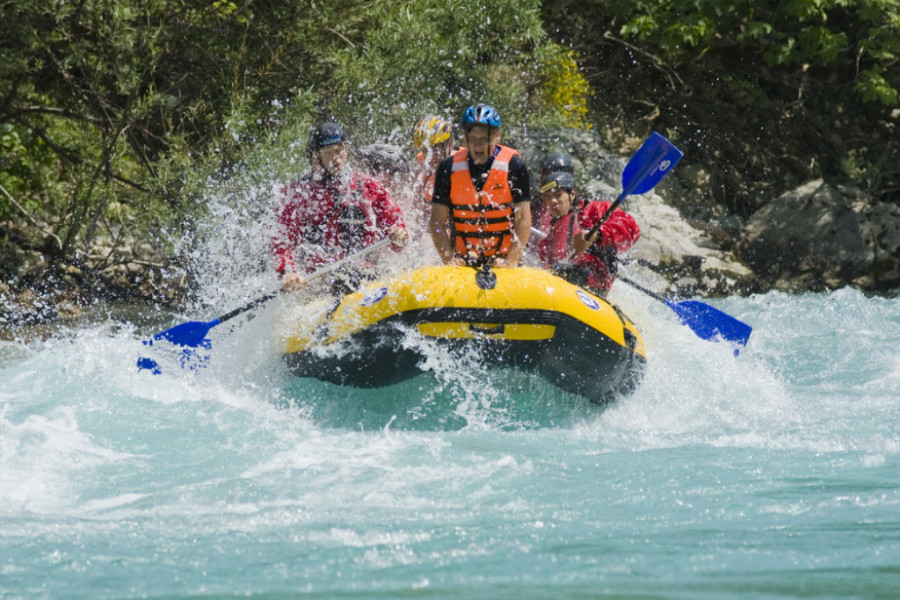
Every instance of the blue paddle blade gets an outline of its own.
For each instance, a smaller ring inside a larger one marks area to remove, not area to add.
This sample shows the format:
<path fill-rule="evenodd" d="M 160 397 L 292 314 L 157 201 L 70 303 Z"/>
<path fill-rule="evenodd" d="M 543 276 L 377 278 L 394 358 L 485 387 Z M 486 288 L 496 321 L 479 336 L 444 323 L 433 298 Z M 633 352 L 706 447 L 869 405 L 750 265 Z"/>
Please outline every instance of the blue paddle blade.
<path fill-rule="evenodd" d="M 194 347 L 198 347 L 202 345 L 210 329 L 220 323 L 220 319 L 215 319 L 208 322 L 202 322 L 196 321 L 183 323 L 153 336 L 153 340 L 159 341 L 163 339 L 180 346 Z"/>
<path fill-rule="evenodd" d="M 636 152 L 623 170 L 622 179 L 623 191 L 622 196 L 633 194 L 640 194 L 650 190 L 675 166 L 684 154 L 660 134 L 653 132 Z"/>
<path fill-rule="evenodd" d="M 190 346 L 183 345 L 182 349 L 175 355 L 181 369 L 193 371 L 198 371 L 206 366 L 210 358 L 209 353 L 205 351 L 211 349 L 211 341 L 208 339 L 203 339 L 198 345 Z M 162 366 L 154 359 L 146 357 L 139 357 L 137 364 L 138 370 L 147 370 L 157 376 L 163 372 Z M 143 342 L 146 345 L 152 345 L 152 340 Z"/>
<path fill-rule="evenodd" d="M 163 373 L 158 363 L 152 359 L 144 357 L 139 357 L 137 364 L 139 370 L 149 370 L 153 374 L 157 375 Z"/>
<path fill-rule="evenodd" d="M 709 305 L 699 301 L 693 300 L 682 301 L 677 303 L 667 299 L 666 304 L 676 312 L 683 324 L 687 325 L 701 338 L 707 340 L 719 339 L 745 346 L 749 339 L 752 330 L 750 326 L 727 314 Z"/>

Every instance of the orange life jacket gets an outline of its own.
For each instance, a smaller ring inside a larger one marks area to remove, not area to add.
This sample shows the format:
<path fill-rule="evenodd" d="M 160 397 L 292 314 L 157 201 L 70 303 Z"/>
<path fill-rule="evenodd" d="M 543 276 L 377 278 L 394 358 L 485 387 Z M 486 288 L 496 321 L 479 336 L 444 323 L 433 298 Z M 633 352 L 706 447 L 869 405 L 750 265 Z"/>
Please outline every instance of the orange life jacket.
<path fill-rule="evenodd" d="M 514 229 L 514 204 L 508 181 L 509 161 L 519 153 L 505 146 L 499 146 L 500 150 L 495 156 L 481 192 L 476 191 L 468 166 L 468 150 L 464 148 L 454 153 L 450 181 L 451 219 L 455 253 L 471 263 L 480 264 L 487 257 L 506 257 L 511 247 Z"/>
<path fill-rule="evenodd" d="M 430 172 L 425 166 L 426 154 L 423 150 L 417 153 L 416 159 L 421 166 L 420 183 L 426 204 L 430 204 L 432 199 L 436 176 L 436 172 Z"/>

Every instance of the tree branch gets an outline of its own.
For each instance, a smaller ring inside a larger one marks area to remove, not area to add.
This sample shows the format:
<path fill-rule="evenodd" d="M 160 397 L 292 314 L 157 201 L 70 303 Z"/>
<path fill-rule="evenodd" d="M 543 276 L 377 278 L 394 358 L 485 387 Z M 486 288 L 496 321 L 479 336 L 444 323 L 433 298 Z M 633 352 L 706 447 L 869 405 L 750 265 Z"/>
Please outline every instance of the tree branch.
<path fill-rule="evenodd" d="M 678 75 L 676 71 L 659 58 L 623 40 L 612 35 L 609 31 L 605 31 L 603 35 L 604 38 L 624 46 L 635 52 L 640 54 L 650 59 L 652 65 L 666 75 L 673 90 L 678 90 L 672 78 L 676 79 L 683 89 L 688 87 Z"/>
<path fill-rule="evenodd" d="M 56 240 L 60 250 L 63 250 L 63 244 L 59 237 L 58 237 L 53 233 L 45 229 L 23 208 L 9 193 L 0 183 L 0 190 L 24 215 L 33 225 L 45 234 Z"/>

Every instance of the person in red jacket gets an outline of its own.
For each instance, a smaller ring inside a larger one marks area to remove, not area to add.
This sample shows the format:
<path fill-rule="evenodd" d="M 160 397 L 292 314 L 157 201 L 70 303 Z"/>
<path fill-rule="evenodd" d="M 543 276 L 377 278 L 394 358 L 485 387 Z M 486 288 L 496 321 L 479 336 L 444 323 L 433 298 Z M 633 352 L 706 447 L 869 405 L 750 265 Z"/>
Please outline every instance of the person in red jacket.
<path fill-rule="evenodd" d="M 376 180 L 347 171 L 348 144 L 340 124 L 326 121 L 314 131 L 306 149 L 312 169 L 299 180 L 282 189 L 283 202 L 278 213 L 271 247 L 275 260 L 275 266 L 285 291 L 296 291 L 304 285 L 303 275 L 360 250 L 387 236 L 392 239 L 392 249 L 398 252 L 406 245 L 408 235 L 401 211 L 384 188 Z M 346 293 L 358 283 L 360 273 L 355 273 L 336 286 L 334 291 Z"/>
<path fill-rule="evenodd" d="M 613 204 L 607 201 L 589 201 L 577 198 L 573 174 L 568 171 L 558 171 L 543 175 L 541 182 L 541 191 L 545 210 L 549 212 L 551 224 L 548 234 L 538 245 L 538 255 L 543 265 L 565 279 L 605 297 L 617 274 L 617 254 L 627 250 L 640 238 L 640 229 L 633 217 L 619 208 L 613 211 L 606 220 L 593 235 L 588 236 L 591 230 L 601 219 Z"/>

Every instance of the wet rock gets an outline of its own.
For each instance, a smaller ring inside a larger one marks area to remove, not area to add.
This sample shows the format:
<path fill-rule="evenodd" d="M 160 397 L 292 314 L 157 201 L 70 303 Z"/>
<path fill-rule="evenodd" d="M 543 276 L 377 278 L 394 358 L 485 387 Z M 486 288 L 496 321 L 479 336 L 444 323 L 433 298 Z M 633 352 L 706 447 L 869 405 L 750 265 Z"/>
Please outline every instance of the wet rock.
<path fill-rule="evenodd" d="M 898 286 L 900 219 L 898 207 L 877 202 L 859 189 L 829 185 L 819 178 L 782 195 L 759 210 L 747 221 L 738 244 L 738 254 L 760 277 L 777 289 L 794 292 L 800 291 L 834 289 L 850 285 L 862 286 L 867 289 L 887 289 Z"/>
<path fill-rule="evenodd" d="M 874 257 L 871 273 L 866 276 L 865 285 L 861 282 L 859 286 L 862 289 L 872 289 L 881 291 L 895 289 L 900 289 L 900 206 L 891 203 L 881 202 L 872 209 L 867 222 L 867 233 L 873 245 Z M 867 285 L 870 279 L 871 287 Z"/>
<path fill-rule="evenodd" d="M 58 312 L 55 303 L 51 300 L 40 295 L 33 290 L 27 289 L 17 294 L 7 286 L 0 290 L 0 324 L 8 326 L 31 325 L 53 321 L 57 318 Z"/>

